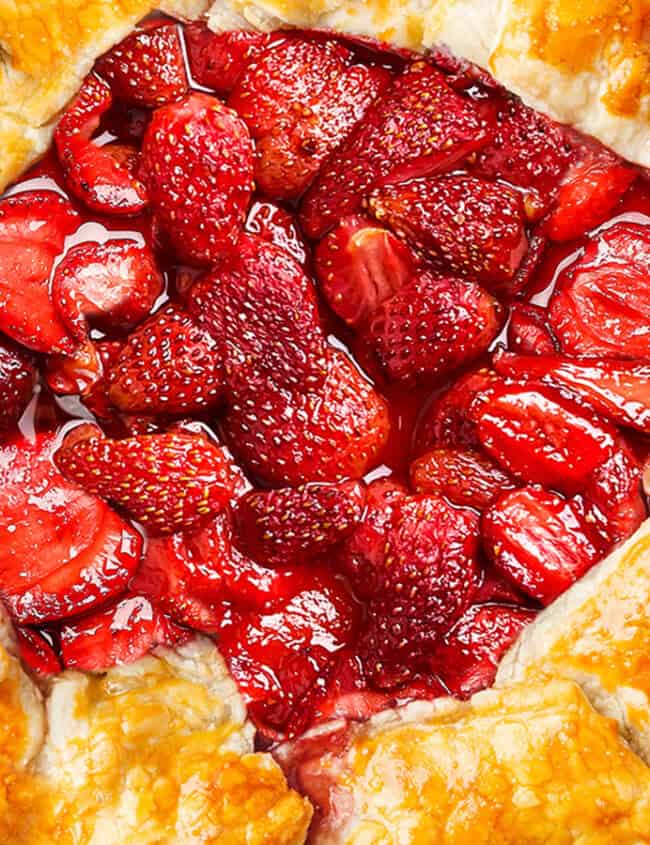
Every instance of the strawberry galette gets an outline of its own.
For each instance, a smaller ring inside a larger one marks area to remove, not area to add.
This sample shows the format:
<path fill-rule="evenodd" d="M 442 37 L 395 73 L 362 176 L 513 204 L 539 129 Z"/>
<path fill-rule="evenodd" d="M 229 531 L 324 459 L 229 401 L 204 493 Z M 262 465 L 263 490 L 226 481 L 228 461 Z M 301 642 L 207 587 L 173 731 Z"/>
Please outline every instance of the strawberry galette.
<path fill-rule="evenodd" d="M 0 598 L 15 627 L 6 637 L 7 724 L 17 721 L 22 690 L 47 698 L 50 726 L 26 756 L 12 752 L 6 769 L 38 797 L 92 776 L 93 757 L 68 760 L 69 743 L 115 743 L 116 787 L 104 758 L 82 825 L 63 796 L 25 825 L 23 798 L 9 788 L 0 817 L 9 841 L 34 845 L 78 830 L 74 843 L 303 843 L 312 810 L 283 780 L 275 762 L 250 751 L 270 751 L 317 810 L 310 840 L 321 843 L 650 843 L 647 768 L 648 688 L 641 678 L 647 577 L 625 575 L 647 557 L 645 526 L 644 466 L 650 466 L 650 187 L 643 169 L 525 103 L 479 67 L 439 50 L 425 56 L 355 35 L 312 29 L 254 29 L 249 7 L 237 28 L 210 29 L 225 10 L 189 22 L 152 14 L 95 62 L 57 120 L 50 149 L 0 199 Z M 212 678 L 224 676 L 220 653 L 236 686 L 225 694 L 236 717 L 212 696 Z M 228 816 L 229 789 L 243 788 L 251 774 L 250 825 L 238 794 Z M 633 639 L 632 658 L 609 684 L 600 654 L 616 665 Z M 7 175 L 42 150 L 42 135 L 7 165 Z M 618 606 L 625 615 L 614 646 L 592 644 L 613 628 Z M 192 805 L 193 767 L 210 795 Z M 574 642 L 592 656 L 582 664 L 563 659 Z M 132 794 L 152 789 L 152 801 L 132 808 Z M 60 727 L 68 706 L 82 726 Z M 522 634 L 490 693 L 502 657 Z M 221 769 L 212 773 L 206 747 L 215 749 Z M 154 756 L 158 718 L 165 752 Z M 82 685 L 86 704 L 64 694 Z M 10 655 L 18 651 L 31 682 Z"/>

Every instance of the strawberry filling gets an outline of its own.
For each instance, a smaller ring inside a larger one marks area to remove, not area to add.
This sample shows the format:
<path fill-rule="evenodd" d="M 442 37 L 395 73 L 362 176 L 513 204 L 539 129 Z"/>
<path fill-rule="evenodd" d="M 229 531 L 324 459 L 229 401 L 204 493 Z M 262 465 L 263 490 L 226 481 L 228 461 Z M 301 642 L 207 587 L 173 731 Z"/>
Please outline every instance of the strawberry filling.
<path fill-rule="evenodd" d="M 69 667 L 97 673 L 202 633 L 218 642 L 266 748 L 331 719 L 356 721 L 397 704 L 449 694 L 465 698 L 493 682 L 498 662 L 530 620 L 633 532 L 646 517 L 650 432 L 649 290 L 650 190 L 646 178 L 616 156 L 523 105 L 477 69 L 436 52 L 424 59 L 372 42 L 310 31 L 213 33 L 202 23 L 182 25 L 160 17 L 149 21 L 100 59 L 58 124 L 52 151 L 0 200 L 0 495 L 0 598 L 12 616 L 24 665 L 44 677 Z M 312 794 L 319 784 L 306 742 L 295 776 Z M 327 740 L 345 742 L 345 726 Z"/>

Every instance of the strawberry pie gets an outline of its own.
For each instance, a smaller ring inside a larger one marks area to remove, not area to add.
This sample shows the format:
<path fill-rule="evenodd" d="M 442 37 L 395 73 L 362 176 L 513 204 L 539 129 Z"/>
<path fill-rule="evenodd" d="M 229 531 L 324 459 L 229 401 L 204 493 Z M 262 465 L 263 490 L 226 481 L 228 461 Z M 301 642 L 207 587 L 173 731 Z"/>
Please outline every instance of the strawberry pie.
<path fill-rule="evenodd" d="M 49 148 L 38 144 L 15 165 L 0 206 L 0 601 L 12 623 L 7 654 L 19 655 L 36 697 L 46 696 L 51 727 L 66 683 L 92 684 L 92 731 L 106 728 L 97 696 L 132 695 L 163 689 L 169 676 L 197 710 L 177 729 L 194 742 L 220 704 L 193 698 L 217 688 L 188 666 L 219 661 L 219 701 L 242 700 L 237 729 L 247 741 L 227 749 L 269 768 L 296 824 L 263 832 L 266 809 L 249 810 L 257 828 L 199 827 L 179 817 L 133 839 L 121 797 L 116 841 L 97 820 L 74 843 L 245 843 L 301 845 L 311 816 L 308 803 L 287 788 L 269 750 L 317 811 L 309 840 L 320 845 L 399 843 L 650 843 L 650 775 L 604 716 L 625 717 L 587 701 L 579 687 L 593 666 L 494 685 L 501 658 L 596 578 L 647 519 L 644 467 L 650 464 L 650 188 L 642 155 L 623 147 L 613 129 L 594 139 L 590 122 L 551 119 L 504 70 L 496 76 L 444 49 L 418 53 L 399 32 L 360 31 L 342 21 L 245 16 L 234 2 L 206 18 L 184 8 L 182 21 L 157 13 L 126 27 L 62 101 Z M 526 760 L 580 759 L 570 774 L 549 774 L 548 794 L 565 784 L 568 804 L 528 811 L 542 777 L 494 773 L 519 741 Z M 493 811 L 465 809 L 453 773 L 474 750 L 487 768 L 470 781 L 479 807 L 482 787 L 512 820 L 512 834 Z M 402 790 L 428 777 L 416 814 L 401 822 L 387 772 L 393 766 Z M 69 833 L 56 806 L 44 840 L 18 827 L 1 842 L 41 843 Z M 35 768 L 46 771 L 64 742 L 52 733 Z M 498 715 L 510 712 L 531 728 L 525 740 Z M 557 748 L 550 725 L 581 742 Z M 623 808 L 618 779 L 635 770 Z M 150 774 L 172 764 L 147 757 Z M 447 792 L 444 809 L 431 810 L 438 792 Z M 160 697 L 169 714 L 181 699 Z M 195 774 L 183 755 L 185 785 Z"/>

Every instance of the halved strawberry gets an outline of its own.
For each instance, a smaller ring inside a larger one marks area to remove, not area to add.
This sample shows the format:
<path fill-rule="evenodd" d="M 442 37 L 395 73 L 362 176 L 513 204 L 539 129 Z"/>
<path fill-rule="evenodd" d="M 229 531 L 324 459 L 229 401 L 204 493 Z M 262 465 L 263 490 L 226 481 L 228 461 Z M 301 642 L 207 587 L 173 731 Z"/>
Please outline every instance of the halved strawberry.
<path fill-rule="evenodd" d="M 185 309 L 175 304 L 167 304 L 147 320 L 133 333 L 108 371 L 107 382 L 109 400 L 123 411 L 171 414 L 197 413 L 213 406 L 222 398 L 224 387 L 223 362 L 218 344 L 211 335 L 200 327 Z"/>
<path fill-rule="evenodd" d="M 521 195 L 501 184 L 491 183 L 469 175 L 450 175 L 435 178 L 417 179 L 395 185 L 385 185 L 374 190 L 367 199 L 367 206 L 376 218 L 430 257 L 445 270 L 462 275 L 487 286 L 497 288 L 511 282 L 528 248 Z"/>
<path fill-rule="evenodd" d="M 613 155 L 606 153 L 588 151 L 585 157 L 573 164 L 566 173 L 559 190 L 554 210 L 544 224 L 544 230 L 553 241 L 567 241 L 575 239 L 607 220 L 616 205 L 638 175 L 637 171 Z"/>
<path fill-rule="evenodd" d="M 501 320 L 500 307 L 494 298 L 474 283 L 423 271 L 380 306 L 369 321 L 367 340 L 388 380 L 410 383 L 438 381 L 483 354 L 498 333 Z"/>
<path fill-rule="evenodd" d="M 354 326 L 362 324 L 386 300 L 407 283 L 414 274 L 418 262 L 415 255 L 392 233 L 362 215 L 352 215 L 342 219 L 339 223 L 318 245 L 315 251 L 315 271 L 323 293 L 332 310 L 347 323 Z"/>
<path fill-rule="evenodd" d="M 219 645 L 248 708 L 249 714 L 256 724 L 282 730 L 287 726 L 305 696 L 314 685 L 324 685 L 338 653 L 350 643 L 355 630 L 356 614 L 351 599 L 339 583 L 323 573 L 314 578 L 313 583 L 272 613 L 249 613 L 222 634 L 219 640 Z"/>
<path fill-rule="evenodd" d="M 22 624 L 36 624 L 78 614 L 108 600 L 124 590 L 139 561 L 142 548 L 142 537 L 100 500 L 65 480 L 52 463 L 51 456 L 56 447 L 56 438 L 52 433 L 37 434 L 32 441 L 18 436 L 0 447 L 0 593 L 11 613 Z"/>
<path fill-rule="evenodd" d="M 97 61 L 95 69 L 110 84 L 113 96 L 134 105 L 154 108 L 181 98 L 187 92 L 188 83 L 178 26 L 174 24 L 165 24 L 160 26 L 150 27 L 131 34 Z"/>
<path fill-rule="evenodd" d="M 96 426 L 82 425 L 69 433 L 54 456 L 55 463 L 65 476 L 73 480 L 88 491 L 112 501 L 126 510 L 137 520 L 161 533 L 192 529 L 228 505 L 237 481 L 226 452 L 200 435 L 173 432 L 113 440 L 106 438 Z"/>
<path fill-rule="evenodd" d="M 4 432 L 14 428 L 32 398 L 36 379 L 36 370 L 34 361 L 28 353 L 7 339 L 0 338 L 0 431 Z"/>
<path fill-rule="evenodd" d="M 67 186 L 73 194 L 93 211 L 113 215 L 132 215 L 140 213 L 147 204 L 147 194 L 144 186 L 136 175 L 139 157 L 135 148 L 120 145 L 100 147 L 91 138 L 99 126 L 102 117 L 112 105 L 112 97 L 109 85 L 92 73 L 86 79 L 80 92 L 61 118 L 55 131 L 54 140 L 64 172 Z"/>
<path fill-rule="evenodd" d="M 15 633 L 21 661 L 31 671 L 44 678 L 58 674 L 62 669 L 62 664 L 50 642 L 42 633 L 35 629 L 21 626 L 15 626 Z"/>
<path fill-rule="evenodd" d="M 38 190 L 16 194 L 0 201 L 0 330 L 24 345 L 41 352 L 57 352 L 64 353 L 72 351 L 73 343 L 52 302 L 49 291 L 49 278 L 56 257 L 63 249 L 66 237 L 77 229 L 81 219 L 69 201 L 53 191 Z"/>
<path fill-rule="evenodd" d="M 329 159 L 305 197 L 301 214 L 304 231 L 312 238 L 319 238 L 342 218 L 358 209 L 364 196 L 373 188 L 447 170 L 488 143 L 492 134 L 469 101 L 451 90 L 440 72 L 427 62 L 419 61 L 410 65 L 369 111 L 338 150 Z"/>
<path fill-rule="evenodd" d="M 495 604 L 485 605 L 471 605 L 445 636 L 443 644 L 436 650 L 434 663 L 450 692 L 459 698 L 467 698 L 475 693 L 492 685 L 500 659 L 522 631 L 536 617 L 536 611 Z"/>
<path fill-rule="evenodd" d="M 645 432 L 650 432 L 650 363 L 611 361 L 600 359 L 576 359 L 555 355 L 534 356 L 513 354 L 501 351 L 494 358 L 494 366 L 501 375 L 522 380 L 529 379 L 545 383 L 572 393 L 579 399 L 584 400 L 597 411 L 622 425 L 629 426 Z"/>
<path fill-rule="evenodd" d="M 365 489 L 360 483 L 351 481 L 333 485 L 321 484 L 308 484 L 293 488 L 248 493 L 238 501 L 234 514 L 240 546 L 256 561 L 272 566 L 303 563 L 317 555 L 327 552 L 352 532 L 363 516 L 365 500 Z"/>
<path fill-rule="evenodd" d="M 240 238 L 237 249 L 225 257 L 219 266 L 194 284 L 188 298 L 188 309 L 199 325 L 212 334 L 221 345 L 224 357 L 225 376 L 231 390 L 247 389 L 261 374 L 272 377 L 277 386 L 305 389 L 322 385 L 327 370 L 325 337 L 320 321 L 315 290 L 311 280 L 296 261 L 280 248 L 252 235 L 245 235 Z"/>
<path fill-rule="evenodd" d="M 481 443 L 476 430 L 476 425 L 470 415 L 470 410 L 473 404 L 488 388 L 501 380 L 492 370 L 482 368 L 470 372 L 456 380 L 452 386 L 437 397 L 425 411 L 419 420 L 414 439 L 415 454 L 419 455 L 435 447 L 447 448 L 456 447 L 477 450 L 481 448 Z"/>
<path fill-rule="evenodd" d="M 271 201 L 257 200 L 252 203 L 244 227 L 246 232 L 259 237 L 282 249 L 295 259 L 302 267 L 307 268 L 309 256 L 309 249 L 301 233 L 294 215 L 282 207 Z"/>
<path fill-rule="evenodd" d="M 368 608 L 368 627 L 363 640 L 362 653 L 367 672 L 377 686 L 389 688 L 407 681 L 412 673 L 422 666 L 443 635 L 468 606 L 476 586 L 478 572 L 479 530 L 478 515 L 469 509 L 453 507 L 442 498 L 424 495 L 404 497 L 396 503 L 388 532 L 384 555 L 375 577 L 376 591 L 370 598 Z"/>
<path fill-rule="evenodd" d="M 646 330 L 650 316 L 650 279 L 648 275 L 650 260 L 650 227 L 630 222 L 622 222 L 614 225 L 591 240 L 581 257 L 561 273 L 556 290 L 549 307 L 551 325 L 563 351 L 570 355 L 618 358 L 650 359 L 650 333 Z"/>
<path fill-rule="evenodd" d="M 299 197 L 308 186 L 325 159 L 363 116 L 374 100 L 390 84 L 390 74 L 383 68 L 351 64 L 352 54 L 336 41 L 318 42 L 293 38 L 278 42 L 257 55 L 244 70 L 227 103 L 245 120 L 256 143 L 257 156 L 254 179 L 260 190 L 271 197 L 289 199 Z"/>
<path fill-rule="evenodd" d="M 500 104 L 496 116 L 496 131 L 493 141 L 479 153 L 475 168 L 478 173 L 491 179 L 499 179 L 528 190 L 526 198 L 527 213 L 530 218 L 539 217 L 553 202 L 564 174 L 575 157 L 573 145 L 566 131 L 559 125 L 535 110 L 524 105 L 519 98 L 510 95 Z"/>
<path fill-rule="evenodd" d="M 508 329 L 508 346 L 511 350 L 525 354 L 536 355 L 553 355 L 557 350 L 557 344 L 548 325 L 546 310 L 535 305 L 527 303 L 516 303 L 511 308 Z"/>
<path fill-rule="evenodd" d="M 479 510 L 485 509 L 502 494 L 515 489 L 519 486 L 512 477 L 488 457 L 478 452 L 455 448 L 438 448 L 424 454 L 413 463 L 410 468 L 411 485 L 416 492 L 443 496 L 454 504 L 473 507 Z"/>
<path fill-rule="evenodd" d="M 390 424 L 386 403 L 346 357 L 341 352 L 329 351 L 326 381 L 318 391 L 297 391 L 293 393 L 270 382 L 251 387 L 234 398 L 223 421 L 223 429 L 228 441 L 250 470 L 262 479 L 275 484 L 296 485 L 311 481 L 337 481 L 347 478 L 360 478 L 375 464 L 386 442 Z"/>
<path fill-rule="evenodd" d="M 192 637 L 191 632 L 176 625 L 146 598 L 138 595 L 127 595 L 109 607 L 66 623 L 60 630 L 61 656 L 65 667 L 88 672 L 102 672 L 116 665 L 132 663 L 145 655 L 158 645 L 173 647 Z"/>
<path fill-rule="evenodd" d="M 249 63 L 267 47 L 274 36 L 259 31 L 237 30 L 215 33 L 203 22 L 196 21 L 184 27 L 184 34 L 191 73 L 195 80 L 203 86 L 214 89 L 219 94 L 229 94 L 236 84 Z"/>
<path fill-rule="evenodd" d="M 156 111 L 145 134 L 142 149 L 142 175 L 148 190 L 156 222 L 176 254 L 190 264 L 209 265 L 219 259 L 226 248 L 234 246 L 239 236 L 253 187 L 253 148 L 247 128 L 237 115 L 213 97 L 194 92 L 177 103 L 164 106 Z"/>
<path fill-rule="evenodd" d="M 108 332 L 112 329 L 128 330 L 147 316 L 164 287 L 164 280 L 156 265 L 154 255 L 146 245 L 133 240 L 117 239 L 102 243 L 81 243 L 70 249 L 55 270 L 52 282 L 52 297 L 70 333 L 80 342 L 87 338 L 91 326 Z"/>
<path fill-rule="evenodd" d="M 581 492 L 589 475 L 615 452 L 619 439 L 617 429 L 609 423 L 582 409 L 552 388 L 525 384 L 514 384 L 492 388 L 481 403 L 474 406 L 473 413 L 482 446 L 499 464 L 524 482 L 542 484 L 570 495 Z"/>
<path fill-rule="evenodd" d="M 484 514 L 482 524 L 483 541 L 485 549 L 497 568 L 525 592 L 544 604 L 548 604 L 580 578 L 600 557 L 599 550 L 590 539 L 576 503 L 538 488 L 530 487 L 507 494 L 501 498 Z"/>

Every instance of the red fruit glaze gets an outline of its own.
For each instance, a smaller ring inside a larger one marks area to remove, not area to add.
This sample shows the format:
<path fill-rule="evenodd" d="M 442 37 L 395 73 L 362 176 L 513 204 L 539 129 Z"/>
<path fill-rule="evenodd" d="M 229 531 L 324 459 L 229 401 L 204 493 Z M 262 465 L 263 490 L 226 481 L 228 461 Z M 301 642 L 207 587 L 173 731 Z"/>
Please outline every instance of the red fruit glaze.
<path fill-rule="evenodd" d="M 16 626 L 15 632 L 20 659 L 30 671 L 41 677 L 46 678 L 59 673 L 62 669 L 62 664 L 53 647 L 43 634 L 32 628 Z"/>
<path fill-rule="evenodd" d="M 309 248 L 300 231 L 296 218 L 287 210 L 271 201 L 261 200 L 256 200 L 251 205 L 244 227 L 246 232 L 261 238 L 282 249 L 306 269 L 309 261 Z"/>
<path fill-rule="evenodd" d="M 251 60 L 259 54 L 271 42 L 272 35 L 255 31 L 239 30 L 216 33 L 211 31 L 204 22 L 192 22 L 183 29 L 190 67 L 193 78 L 200 84 L 213 89 L 219 94 L 229 94 L 238 82 L 241 75 Z"/>

